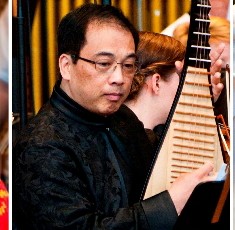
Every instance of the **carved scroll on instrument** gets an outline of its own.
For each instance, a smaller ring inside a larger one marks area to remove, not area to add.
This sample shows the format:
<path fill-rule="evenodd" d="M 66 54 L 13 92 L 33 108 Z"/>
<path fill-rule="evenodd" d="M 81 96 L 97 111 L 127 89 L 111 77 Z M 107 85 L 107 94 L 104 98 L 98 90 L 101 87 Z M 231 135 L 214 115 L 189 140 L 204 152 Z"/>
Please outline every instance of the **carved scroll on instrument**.
<path fill-rule="evenodd" d="M 214 113 L 211 93 L 210 74 L 208 71 L 210 67 L 210 61 L 209 54 L 210 50 L 209 43 L 209 17 L 210 5 L 209 0 L 198 1 L 194 0 L 191 6 L 191 15 L 189 33 L 186 53 L 185 62 L 176 96 L 166 123 L 166 127 L 156 153 L 156 157 L 143 193 L 143 198 L 145 199 L 169 188 L 171 184 L 180 174 L 192 171 L 202 166 L 205 162 L 209 161 L 214 163 L 216 172 L 219 169 L 223 160 L 216 121 Z"/>

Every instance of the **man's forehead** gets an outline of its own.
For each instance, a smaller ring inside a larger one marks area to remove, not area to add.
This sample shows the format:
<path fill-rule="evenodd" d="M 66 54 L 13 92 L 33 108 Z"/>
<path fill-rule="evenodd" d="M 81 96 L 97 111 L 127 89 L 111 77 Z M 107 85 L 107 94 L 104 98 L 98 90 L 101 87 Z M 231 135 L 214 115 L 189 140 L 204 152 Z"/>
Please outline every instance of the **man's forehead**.
<path fill-rule="evenodd" d="M 88 31 L 92 30 L 96 30 L 113 29 L 117 30 L 130 32 L 130 30 L 126 28 L 119 24 L 117 20 L 112 19 L 108 21 L 107 19 L 105 20 L 99 20 L 95 19 L 95 20 L 89 22 L 87 26 L 86 35 Z"/>
<path fill-rule="evenodd" d="M 85 41 L 84 45 L 81 50 L 87 54 L 89 53 L 90 57 L 96 58 L 97 57 L 106 57 L 122 59 L 129 58 L 136 58 L 135 51 L 135 44 L 134 39 L 130 31 L 124 28 L 117 24 L 112 23 L 108 23 L 107 21 L 101 23 L 96 21 L 93 21 L 88 25 L 85 36 Z"/>

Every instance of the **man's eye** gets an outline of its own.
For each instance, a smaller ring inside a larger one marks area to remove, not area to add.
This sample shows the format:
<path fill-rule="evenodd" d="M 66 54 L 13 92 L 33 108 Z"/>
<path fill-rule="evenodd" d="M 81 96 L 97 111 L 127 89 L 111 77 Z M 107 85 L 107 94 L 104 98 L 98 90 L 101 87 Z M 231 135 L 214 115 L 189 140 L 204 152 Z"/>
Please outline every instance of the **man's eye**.
<path fill-rule="evenodd" d="M 108 61 L 100 61 L 96 62 L 96 64 L 97 65 L 102 68 L 107 68 L 111 66 L 112 64 L 112 62 Z"/>
<path fill-rule="evenodd" d="M 123 63 L 123 67 L 126 69 L 133 69 L 134 68 L 134 64 L 132 63 Z"/>

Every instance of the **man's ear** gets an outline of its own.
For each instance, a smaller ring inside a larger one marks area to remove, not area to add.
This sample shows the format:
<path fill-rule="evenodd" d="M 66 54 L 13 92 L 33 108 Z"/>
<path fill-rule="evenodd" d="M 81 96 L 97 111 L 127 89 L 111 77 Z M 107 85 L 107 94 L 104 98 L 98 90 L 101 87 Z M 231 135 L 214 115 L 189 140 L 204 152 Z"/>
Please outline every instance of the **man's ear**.
<path fill-rule="evenodd" d="M 160 78 L 161 78 L 159 74 L 157 73 L 153 74 L 153 75 L 151 79 L 152 87 L 154 93 L 157 94 L 159 93 L 160 85 Z"/>
<path fill-rule="evenodd" d="M 59 58 L 59 65 L 60 71 L 62 78 L 64 78 L 66 80 L 70 80 L 70 69 L 72 62 L 71 58 L 70 56 L 66 54 L 62 54 Z"/>

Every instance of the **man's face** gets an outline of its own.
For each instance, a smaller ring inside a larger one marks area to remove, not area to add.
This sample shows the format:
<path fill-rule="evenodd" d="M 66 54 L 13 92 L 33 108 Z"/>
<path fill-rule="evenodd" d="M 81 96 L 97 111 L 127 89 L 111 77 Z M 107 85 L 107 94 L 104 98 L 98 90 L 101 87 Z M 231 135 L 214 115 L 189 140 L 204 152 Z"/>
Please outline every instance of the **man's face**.
<path fill-rule="evenodd" d="M 82 106 L 92 112 L 103 115 L 108 115 L 118 110 L 120 106 L 124 101 L 129 93 L 134 74 L 126 74 L 123 72 L 120 64 L 118 64 L 115 70 L 111 69 L 110 72 L 105 72 L 105 73 L 97 71 L 94 64 L 83 61 L 79 59 L 76 64 L 70 64 L 68 70 L 69 78 L 68 80 L 62 79 L 61 87 L 70 97 Z M 112 23 L 108 24 L 98 24 L 93 22 L 89 24 L 86 35 L 86 42 L 84 46 L 81 50 L 79 56 L 94 61 L 102 61 L 105 65 L 106 61 L 115 60 L 119 63 L 123 63 L 123 61 L 133 63 L 135 60 L 135 45 L 131 33 Z"/>

